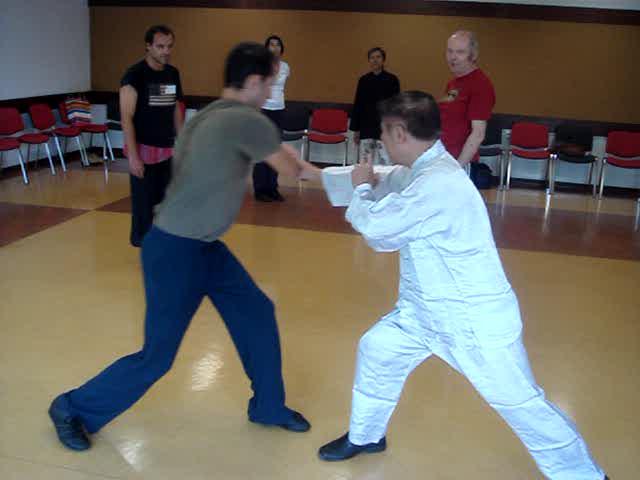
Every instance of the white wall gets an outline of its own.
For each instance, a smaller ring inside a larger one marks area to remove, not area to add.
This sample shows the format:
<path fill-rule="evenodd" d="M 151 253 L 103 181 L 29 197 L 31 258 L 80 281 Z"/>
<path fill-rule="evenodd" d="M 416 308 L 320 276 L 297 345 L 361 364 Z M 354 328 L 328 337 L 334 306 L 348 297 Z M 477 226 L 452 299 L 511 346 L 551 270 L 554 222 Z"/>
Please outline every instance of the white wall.
<path fill-rule="evenodd" d="M 73 92 L 87 91 L 91 88 L 90 75 L 90 20 L 87 0 L 0 0 L 0 58 L 2 62 L 2 72 L 0 76 L 0 100 Z"/>
<path fill-rule="evenodd" d="M 558 6 L 573 7 L 596 8 L 617 9 L 636 10 L 640 10 L 640 0 L 472 0 L 478 3 L 511 3 L 529 5 Z M 469 1 L 467 0 L 450 0 L 453 1 Z"/>

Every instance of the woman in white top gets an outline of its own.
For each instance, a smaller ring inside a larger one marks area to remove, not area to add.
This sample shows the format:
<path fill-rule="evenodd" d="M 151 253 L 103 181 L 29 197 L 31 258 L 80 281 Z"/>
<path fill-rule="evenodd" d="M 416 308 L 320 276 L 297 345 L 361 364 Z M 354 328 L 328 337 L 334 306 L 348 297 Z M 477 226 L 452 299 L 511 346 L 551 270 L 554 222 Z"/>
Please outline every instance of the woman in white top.
<path fill-rule="evenodd" d="M 284 91 L 286 82 L 290 74 L 290 69 L 288 64 L 281 59 L 284 52 L 284 45 L 282 40 L 279 36 L 273 35 L 266 39 L 265 46 L 275 55 L 278 66 L 275 80 L 271 88 L 271 94 L 262 107 L 262 112 L 269 117 L 279 130 L 282 131 L 282 118 L 285 107 Z M 265 202 L 280 201 L 285 200 L 278 191 L 277 172 L 264 162 L 259 162 L 254 166 L 253 177 L 254 192 L 256 200 Z"/>

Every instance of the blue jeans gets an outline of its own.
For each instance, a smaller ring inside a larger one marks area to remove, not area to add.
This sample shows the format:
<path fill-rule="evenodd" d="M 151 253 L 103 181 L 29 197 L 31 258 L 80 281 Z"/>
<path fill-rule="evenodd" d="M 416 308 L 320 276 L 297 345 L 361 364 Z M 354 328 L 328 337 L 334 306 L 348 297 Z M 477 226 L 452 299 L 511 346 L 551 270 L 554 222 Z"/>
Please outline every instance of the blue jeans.
<path fill-rule="evenodd" d="M 153 227 L 143 240 L 142 257 L 146 298 L 145 338 L 142 350 L 118 360 L 85 384 L 67 393 L 66 397 L 71 413 L 79 417 L 88 432 L 94 433 L 141 398 L 144 393 L 171 368 L 180 344 L 192 318 L 205 295 L 209 297 L 224 321 L 238 352 L 254 393 L 249 403 L 248 412 L 250 420 L 267 424 L 285 423 L 293 413 L 284 405 L 285 395 L 281 369 L 281 355 L 278 330 L 272 302 L 259 288 L 239 262 L 221 241 L 205 242 L 175 236 Z"/>

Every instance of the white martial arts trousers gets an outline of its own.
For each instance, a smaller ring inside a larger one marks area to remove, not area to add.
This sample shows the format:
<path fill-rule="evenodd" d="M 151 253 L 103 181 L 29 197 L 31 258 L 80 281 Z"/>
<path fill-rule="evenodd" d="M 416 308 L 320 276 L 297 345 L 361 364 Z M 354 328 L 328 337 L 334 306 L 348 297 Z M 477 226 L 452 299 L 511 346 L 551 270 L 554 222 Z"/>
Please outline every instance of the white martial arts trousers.
<path fill-rule="evenodd" d="M 379 441 L 385 434 L 389 420 L 398 401 L 405 381 L 414 368 L 432 355 L 437 355 L 468 379 L 490 406 L 496 410 L 523 442 L 545 476 L 552 480 L 602 480 L 605 474 L 592 458 L 585 442 L 570 419 L 545 398 L 543 390 L 537 385 L 530 369 L 527 353 L 520 337 L 510 345 L 490 348 L 481 346 L 455 346 L 449 338 L 441 338 L 432 332 L 421 334 L 403 326 L 402 315 L 396 310 L 383 318 L 360 338 L 353 394 L 349 438 L 352 443 L 360 445 Z"/>

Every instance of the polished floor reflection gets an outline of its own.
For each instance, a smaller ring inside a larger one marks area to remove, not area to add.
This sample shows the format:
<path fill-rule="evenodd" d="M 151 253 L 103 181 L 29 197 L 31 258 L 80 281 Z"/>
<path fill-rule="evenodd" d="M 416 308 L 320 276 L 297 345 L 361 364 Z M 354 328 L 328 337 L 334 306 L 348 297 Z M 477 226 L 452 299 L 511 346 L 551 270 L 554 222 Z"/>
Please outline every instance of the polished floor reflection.
<path fill-rule="evenodd" d="M 126 174 L 112 171 L 107 184 L 100 170 L 73 170 L 52 178 L 45 170 L 32 172 L 32 185 L 24 187 L 10 178 L 0 181 L 0 319 L 0 479 L 268 479 L 349 480 L 354 479 L 525 480 L 542 478 L 517 438 L 463 379 L 437 359 L 427 361 L 410 377 L 390 427 L 388 452 L 336 464 L 324 464 L 316 458 L 317 447 L 343 433 L 347 426 L 356 344 L 362 332 L 393 305 L 397 291 L 397 256 L 373 253 L 343 220 L 343 210 L 328 207 L 321 191 L 311 185 L 283 187 L 284 204 L 257 204 L 248 197 L 238 224 L 223 238 L 276 304 L 282 340 L 288 403 L 304 412 L 314 425 L 310 433 L 295 434 L 248 423 L 245 411 L 250 388 L 225 328 L 210 303 L 204 302 L 193 320 L 173 368 L 140 402 L 96 435 L 93 449 L 80 454 L 61 448 L 45 413 L 52 396 L 82 382 L 109 362 L 140 347 L 144 306 L 138 251 L 127 244 L 129 223 Z M 504 265 L 519 297 L 525 323 L 525 339 L 534 371 L 549 397 L 575 419 L 597 459 L 613 480 L 637 478 L 640 467 L 640 421 L 636 412 L 640 399 L 640 379 L 636 372 L 640 359 L 640 234 L 633 228 L 635 201 L 605 198 L 597 212 L 590 198 L 559 193 L 548 207 L 540 192 L 515 189 L 506 193 L 491 191 L 485 194 Z"/>

